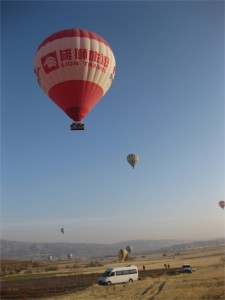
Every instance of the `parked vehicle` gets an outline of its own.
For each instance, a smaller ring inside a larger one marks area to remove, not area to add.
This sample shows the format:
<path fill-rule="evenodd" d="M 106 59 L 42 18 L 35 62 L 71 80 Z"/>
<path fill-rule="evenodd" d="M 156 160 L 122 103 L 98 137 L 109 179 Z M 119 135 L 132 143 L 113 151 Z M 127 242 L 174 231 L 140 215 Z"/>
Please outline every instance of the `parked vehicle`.
<path fill-rule="evenodd" d="M 116 267 L 108 268 L 99 278 L 99 284 L 102 285 L 109 285 L 119 283 L 132 282 L 136 280 L 138 280 L 138 268 L 134 265 L 128 265 L 130 266 Z"/>
<path fill-rule="evenodd" d="M 185 273 L 192 273 L 192 268 L 190 264 L 183 264 L 182 268 L 182 272 Z"/>

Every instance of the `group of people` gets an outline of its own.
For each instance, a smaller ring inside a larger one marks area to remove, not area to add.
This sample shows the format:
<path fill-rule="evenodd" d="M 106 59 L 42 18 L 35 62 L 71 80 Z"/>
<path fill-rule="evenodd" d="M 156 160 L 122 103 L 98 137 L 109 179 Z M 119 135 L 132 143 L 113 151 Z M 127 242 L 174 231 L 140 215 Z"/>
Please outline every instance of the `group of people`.
<path fill-rule="evenodd" d="M 168 265 L 166 264 L 164 264 L 164 265 L 165 269 L 169 269 L 170 267 L 169 263 Z M 145 270 L 145 265 L 143 265 L 143 270 Z"/>
<path fill-rule="evenodd" d="M 164 264 L 165 269 L 169 269 L 170 267 L 169 263 L 168 265 Z"/>

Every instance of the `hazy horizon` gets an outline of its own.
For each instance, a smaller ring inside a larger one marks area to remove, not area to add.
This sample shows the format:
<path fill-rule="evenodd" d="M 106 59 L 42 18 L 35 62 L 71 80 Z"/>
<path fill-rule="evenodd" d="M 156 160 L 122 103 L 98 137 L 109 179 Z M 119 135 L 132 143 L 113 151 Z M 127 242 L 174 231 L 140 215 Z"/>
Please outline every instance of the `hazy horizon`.
<path fill-rule="evenodd" d="M 182 218 L 173 220 L 167 220 L 168 224 L 167 228 L 164 228 L 164 223 L 165 221 L 153 219 L 152 221 L 152 227 L 156 227 L 148 231 L 145 227 L 150 225 L 151 223 L 147 220 L 140 219 L 141 224 L 130 224 L 130 220 L 135 218 L 132 216 L 131 218 L 127 217 L 78 219 L 75 222 L 73 219 L 69 220 L 54 220 L 38 222 L 39 221 L 11 223 L 4 223 L 2 227 L 3 234 L 1 236 L 2 239 L 16 240 L 28 242 L 64 242 L 87 243 L 115 243 L 128 240 L 148 240 L 152 239 L 157 240 L 164 239 L 187 240 L 207 240 L 216 239 L 224 236 L 224 231 L 223 227 L 214 235 L 213 228 L 210 230 L 211 225 L 217 223 L 219 227 L 219 222 L 216 218 L 212 219 L 208 219 L 208 226 L 206 229 L 204 218 L 199 217 L 199 223 L 193 223 L 187 227 L 188 220 L 182 220 Z M 66 228 L 66 233 L 62 234 L 60 230 L 62 227 Z M 176 225 L 179 224 L 179 229 L 180 233 L 177 233 Z M 104 234 L 107 230 L 108 235 Z M 62 226 L 57 227 L 60 223 Z"/>

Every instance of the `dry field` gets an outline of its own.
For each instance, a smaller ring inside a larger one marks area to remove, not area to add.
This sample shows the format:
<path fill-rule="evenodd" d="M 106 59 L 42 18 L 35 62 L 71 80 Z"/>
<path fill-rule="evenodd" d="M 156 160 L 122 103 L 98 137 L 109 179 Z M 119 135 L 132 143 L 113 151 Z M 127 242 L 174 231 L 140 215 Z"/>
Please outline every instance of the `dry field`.
<path fill-rule="evenodd" d="M 41 262 L 31 265 L 27 262 L 23 263 L 25 268 L 16 274 L 9 275 L 4 274 L 1 278 L 1 299 L 19 299 L 60 300 L 72 300 L 81 299 L 90 300 L 95 299 L 99 300 L 103 299 L 128 300 L 136 299 L 151 300 L 208 300 L 225 299 L 225 260 L 224 245 L 215 247 L 187 250 L 184 251 L 152 254 L 144 256 L 136 257 L 132 263 L 138 267 L 140 280 L 136 282 L 124 284 L 119 284 L 111 286 L 99 286 L 97 282 L 99 274 L 103 272 L 107 267 L 121 265 L 121 263 L 115 262 L 115 259 L 99 260 L 97 264 L 90 260 L 62 261 L 53 261 Z M 183 263 L 190 263 L 193 267 L 195 271 L 191 274 L 184 274 L 179 271 Z M 13 261 L 11 264 L 18 267 L 19 262 Z M 2 267 L 10 264 L 10 262 L 2 262 Z M 171 265 L 169 269 L 164 269 L 164 264 Z M 141 269 L 144 264 L 146 268 L 145 272 Z"/>

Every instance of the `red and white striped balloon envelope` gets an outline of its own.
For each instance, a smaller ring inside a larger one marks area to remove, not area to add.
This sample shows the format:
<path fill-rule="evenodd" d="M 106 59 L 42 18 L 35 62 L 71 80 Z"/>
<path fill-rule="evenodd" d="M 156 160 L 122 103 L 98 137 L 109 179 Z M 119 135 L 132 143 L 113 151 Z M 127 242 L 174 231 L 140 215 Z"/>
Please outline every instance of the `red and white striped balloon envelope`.
<path fill-rule="evenodd" d="M 116 68 L 114 55 L 108 43 L 100 36 L 96 33 L 81 29 L 67 29 L 55 33 L 46 38 L 39 46 L 36 53 L 34 63 L 34 68 L 37 79 L 40 86 L 43 90 L 70 118 L 76 122 L 80 122 L 99 101 L 103 97 L 110 87 L 114 78 Z"/>

